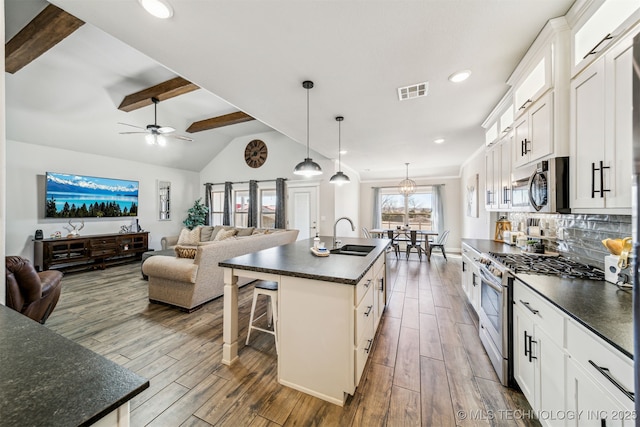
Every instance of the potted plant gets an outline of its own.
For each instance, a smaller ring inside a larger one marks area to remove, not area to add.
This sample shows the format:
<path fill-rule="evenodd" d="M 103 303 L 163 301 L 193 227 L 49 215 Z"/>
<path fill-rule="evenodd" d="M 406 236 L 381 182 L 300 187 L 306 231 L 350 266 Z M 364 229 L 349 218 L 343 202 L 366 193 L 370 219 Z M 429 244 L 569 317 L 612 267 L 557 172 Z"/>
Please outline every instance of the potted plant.
<path fill-rule="evenodd" d="M 190 230 L 198 226 L 205 225 L 206 216 L 209 212 L 209 208 L 201 203 L 201 197 L 194 202 L 193 207 L 189 208 L 187 212 L 187 218 L 182 223 Z"/>

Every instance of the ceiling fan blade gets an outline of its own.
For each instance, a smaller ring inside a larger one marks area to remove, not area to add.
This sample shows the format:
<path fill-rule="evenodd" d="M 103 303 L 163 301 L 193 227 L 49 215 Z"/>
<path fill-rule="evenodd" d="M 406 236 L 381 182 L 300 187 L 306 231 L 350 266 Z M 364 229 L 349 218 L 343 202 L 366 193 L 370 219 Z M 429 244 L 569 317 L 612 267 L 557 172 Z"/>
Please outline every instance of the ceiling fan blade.
<path fill-rule="evenodd" d="M 137 128 L 140 129 L 145 130 L 145 128 L 130 124 L 119 122 L 117 123 L 123 125 L 124 125 Z"/>
<path fill-rule="evenodd" d="M 165 136 L 181 140 L 192 142 L 193 140 L 194 139 L 185 136 L 179 135 L 167 135 Z"/>
<path fill-rule="evenodd" d="M 119 134 L 147 134 L 147 132 L 119 132 Z"/>
<path fill-rule="evenodd" d="M 158 127 L 157 132 L 161 134 L 165 134 L 170 133 L 175 131 L 175 129 L 171 127 L 165 126 L 161 127 Z"/>

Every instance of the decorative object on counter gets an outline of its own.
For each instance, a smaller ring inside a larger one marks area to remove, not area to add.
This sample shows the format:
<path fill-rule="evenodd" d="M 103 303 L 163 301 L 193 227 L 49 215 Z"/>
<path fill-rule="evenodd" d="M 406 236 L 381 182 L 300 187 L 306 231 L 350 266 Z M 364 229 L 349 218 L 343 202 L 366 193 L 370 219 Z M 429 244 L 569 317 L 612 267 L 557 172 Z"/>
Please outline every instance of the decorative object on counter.
<path fill-rule="evenodd" d="M 318 249 L 320 241 L 320 239 L 318 234 L 316 231 L 316 234 L 313 240 L 313 247 L 314 249 Z"/>
<path fill-rule="evenodd" d="M 187 218 L 182 223 L 190 230 L 198 226 L 205 225 L 206 216 L 209 212 L 209 208 L 201 203 L 201 197 L 195 201 L 193 206 L 187 210 Z"/>
<path fill-rule="evenodd" d="M 505 241 L 505 231 L 511 231 L 511 223 L 505 216 L 501 216 L 496 222 L 494 238 L 494 241 L 503 242 Z"/>
<path fill-rule="evenodd" d="M 315 256 L 322 257 L 326 257 L 330 255 L 330 251 L 326 248 L 317 248 L 311 247 L 310 250 Z"/>
<path fill-rule="evenodd" d="M 122 225 L 120 231 L 121 234 L 130 233 L 131 231 L 131 230 L 130 226 Z"/>
<path fill-rule="evenodd" d="M 409 163 L 405 163 L 406 167 L 406 178 L 399 183 L 398 185 L 398 189 L 401 194 L 406 195 L 413 194 L 416 190 L 416 182 L 408 178 L 408 169 Z"/>
<path fill-rule="evenodd" d="M 466 186 L 466 216 L 477 218 L 479 216 L 478 205 L 478 174 L 475 174 L 468 178 Z"/>
<path fill-rule="evenodd" d="M 58 239 L 62 237 L 60 230 L 55 232 L 50 235 L 51 238 Z"/>
<path fill-rule="evenodd" d="M 629 283 L 631 274 L 629 258 L 632 246 L 632 240 L 631 236 L 626 238 L 610 239 L 610 238 L 602 240 L 603 244 L 611 254 L 604 257 L 605 271 L 605 280 L 614 284 L 623 283 L 621 284 Z"/>
<path fill-rule="evenodd" d="M 295 166 L 293 173 L 297 175 L 302 175 L 307 177 L 320 175 L 322 174 L 322 170 L 320 166 L 310 158 L 309 151 L 309 90 L 314 87 L 314 83 L 311 81 L 305 81 L 301 84 L 307 91 L 307 155 L 305 159 L 301 162 Z"/>
<path fill-rule="evenodd" d="M 71 220 L 68 221 L 68 222 L 71 228 L 66 227 L 68 226 L 62 226 L 70 233 L 66 236 L 69 238 L 71 237 L 75 237 L 80 236 L 79 231 L 84 228 L 84 220 L 81 220 L 81 224 L 78 229 L 77 226 L 72 224 Z"/>
<path fill-rule="evenodd" d="M 35 240 L 42 240 L 43 238 L 43 231 L 41 229 L 37 229 L 34 236 Z"/>

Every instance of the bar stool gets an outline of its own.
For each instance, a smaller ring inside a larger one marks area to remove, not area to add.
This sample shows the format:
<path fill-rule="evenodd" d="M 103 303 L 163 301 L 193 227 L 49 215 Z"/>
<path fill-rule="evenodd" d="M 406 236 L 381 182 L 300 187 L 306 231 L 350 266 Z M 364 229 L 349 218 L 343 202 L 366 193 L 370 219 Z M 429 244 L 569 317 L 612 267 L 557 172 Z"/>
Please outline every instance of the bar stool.
<path fill-rule="evenodd" d="M 278 353 L 277 322 L 278 323 L 277 299 L 278 291 L 278 283 L 272 281 L 256 280 L 255 284 L 249 324 L 246 342 L 245 344 L 248 345 L 251 332 L 252 329 L 254 329 L 274 335 L 276 348 L 276 353 Z M 264 329 L 259 327 L 253 326 L 254 321 L 260 319 L 264 314 L 255 319 L 254 317 L 257 299 L 258 295 L 264 295 L 268 296 L 270 301 L 267 306 L 268 327 L 273 323 L 273 330 Z"/>

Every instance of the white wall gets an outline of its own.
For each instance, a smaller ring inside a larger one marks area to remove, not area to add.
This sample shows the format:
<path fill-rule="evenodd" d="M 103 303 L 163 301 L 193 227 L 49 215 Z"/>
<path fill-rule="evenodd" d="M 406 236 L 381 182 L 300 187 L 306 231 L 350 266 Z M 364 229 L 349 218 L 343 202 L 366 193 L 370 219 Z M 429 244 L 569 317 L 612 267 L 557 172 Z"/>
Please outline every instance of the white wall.
<path fill-rule="evenodd" d="M 340 221 L 336 228 L 336 236 L 349 237 L 364 237 L 361 232 L 360 217 L 360 212 L 362 208 L 360 201 L 360 184 L 359 175 L 353 170 L 342 164 L 342 170 L 350 179 L 350 184 L 335 185 L 335 219 L 343 217 L 348 217 L 354 223 L 355 231 L 352 231 L 350 224 L 346 220 Z M 336 161 L 334 171 L 332 174 L 338 171 L 337 163 Z M 331 235 L 333 234 L 333 230 L 331 230 Z"/>
<path fill-rule="evenodd" d="M 36 229 L 42 229 L 46 238 L 56 231 L 67 232 L 62 226 L 69 225 L 63 219 L 44 219 L 44 196 L 45 175 L 46 171 L 133 180 L 139 181 L 139 223 L 144 230 L 150 232 L 149 248 L 160 249 L 161 236 L 178 234 L 188 209 L 199 195 L 199 178 L 198 173 L 152 165 L 13 141 L 7 141 L 7 176 L 6 203 L 8 207 L 6 221 L 6 253 L 21 256 L 33 260 L 33 246 L 32 239 Z M 98 219 L 85 219 L 85 225 L 79 234 L 84 235 L 111 233 L 119 233 L 121 225 L 131 225 L 133 219 L 106 218 Z M 172 206 L 172 221 L 157 221 L 157 180 L 170 181 L 172 186 L 171 202 Z"/>
<path fill-rule="evenodd" d="M 463 166 L 461 170 L 460 191 L 462 214 L 462 227 L 461 238 L 488 239 L 493 237 L 492 224 L 495 220 L 495 214 L 491 214 L 485 210 L 485 202 L 484 195 L 486 194 L 485 165 L 485 149 L 483 145 Z M 475 174 L 478 174 L 478 209 L 479 215 L 477 218 L 466 215 L 466 201 L 467 193 L 466 188 L 468 180 Z"/>
<path fill-rule="evenodd" d="M 320 165 L 324 173 L 319 177 L 308 179 L 293 174 L 294 167 L 306 157 L 306 147 L 275 131 L 255 135 L 239 137 L 230 142 L 200 173 L 200 182 L 204 184 L 208 182 L 217 183 L 228 181 L 235 182 L 247 181 L 252 179 L 259 180 L 269 180 L 279 178 L 287 178 L 288 182 L 293 182 L 297 184 L 306 180 L 312 183 L 319 183 L 319 213 L 320 217 L 319 230 L 320 235 L 331 235 L 334 219 L 334 186 L 328 182 L 333 170 L 333 161 L 311 150 L 310 154 L 313 160 Z M 266 143 L 268 150 L 267 160 L 264 165 L 256 169 L 249 167 L 244 160 L 244 153 L 246 145 L 253 139 L 260 139 Z M 202 186 L 200 193 L 204 198 L 204 187 Z M 234 188 L 247 188 L 242 186 L 234 186 Z"/>
<path fill-rule="evenodd" d="M 462 226 L 462 217 L 464 214 L 462 210 L 462 206 L 460 179 L 456 177 L 442 178 L 426 178 L 410 177 L 416 182 L 418 186 L 444 184 L 442 195 L 443 201 L 444 229 L 449 229 L 450 232 L 446 248 L 448 252 L 460 252 L 461 248 Z M 404 177 L 400 177 L 396 180 L 392 181 L 368 181 L 361 184 L 360 189 L 360 223 L 365 227 L 372 228 L 373 220 L 373 187 L 384 187 L 397 185 Z"/>

